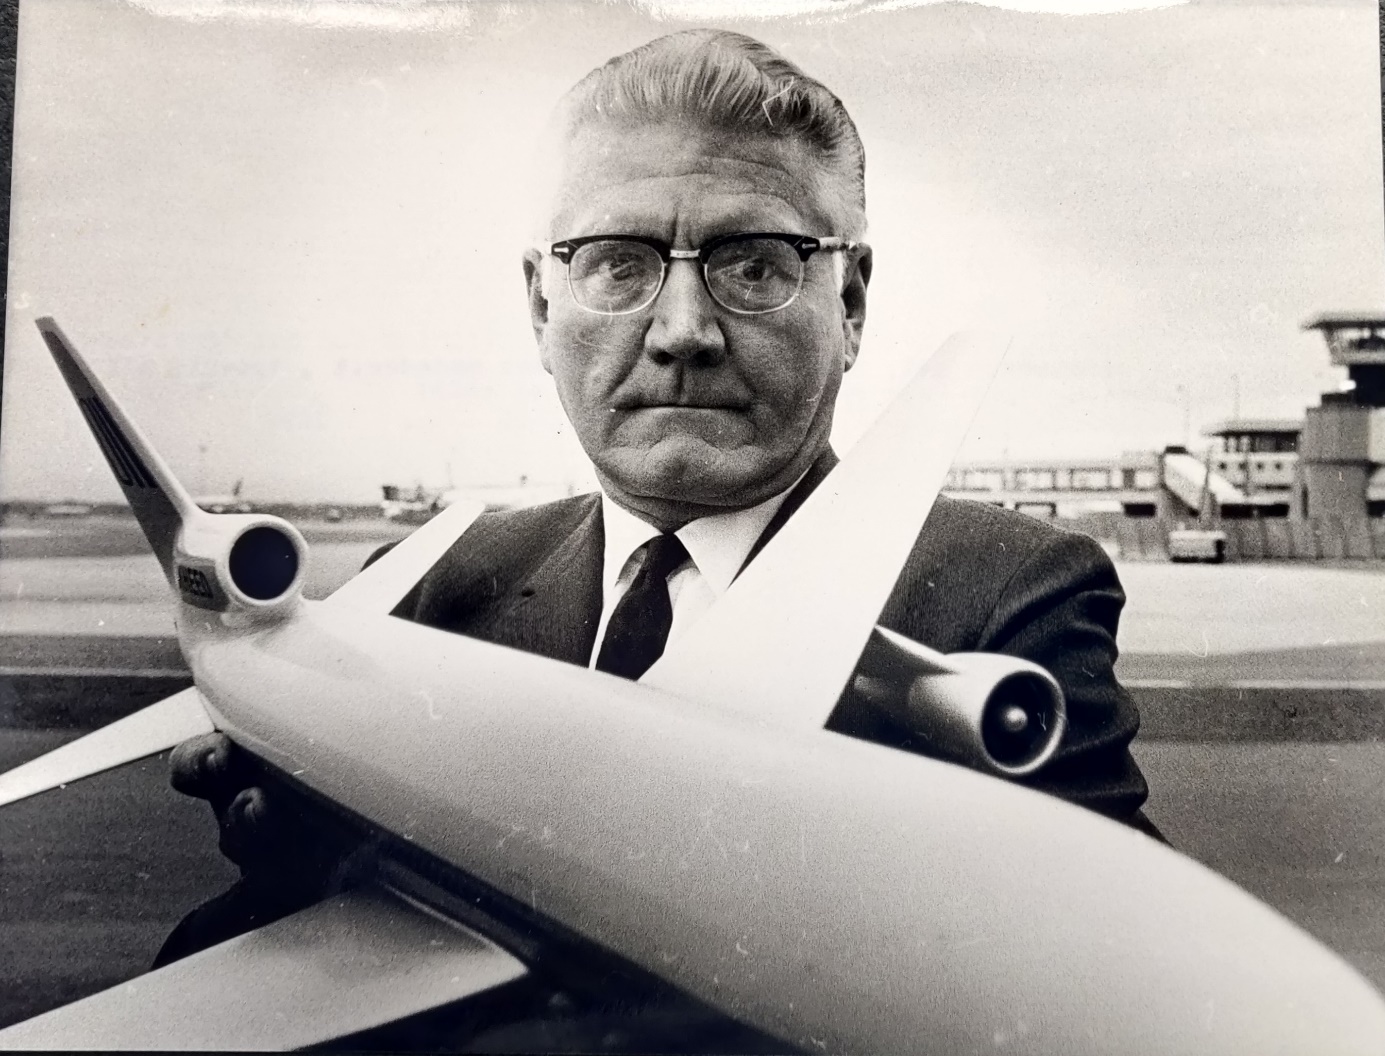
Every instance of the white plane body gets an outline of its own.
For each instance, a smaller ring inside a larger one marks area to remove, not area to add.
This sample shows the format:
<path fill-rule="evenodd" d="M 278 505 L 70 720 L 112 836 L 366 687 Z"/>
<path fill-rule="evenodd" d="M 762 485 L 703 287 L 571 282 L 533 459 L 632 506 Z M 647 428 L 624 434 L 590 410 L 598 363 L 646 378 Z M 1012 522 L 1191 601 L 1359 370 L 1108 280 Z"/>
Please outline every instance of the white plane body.
<path fill-rule="evenodd" d="M 175 482 L 50 322 L 39 324 L 79 397 L 103 402 L 153 489 L 128 495 L 154 541 L 171 509 L 182 525 L 165 567 L 181 591 L 177 628 L 197 686 L 158 706 L 156 734 L 139 714 L 0 778 L 0 803 L 173 744 L 200 729 L 220 729 L 277 770 L 380 835 L 386 865 L 377 884 L 0 1034 L 0 1046 L 33 1047 L 305 1045 L 339 1036 L 317 1016 L 273 1032 L 283 992 L 265 983 L 291 955 L 302 1002 L 336 1002 L 355 1030 L 467 997 L 525 974 L 521 949 L 474 933 L 432 886 L 407 880 L 419 856 L 527 916 L 662 979 L 733 1017 L 807 1051 L 1092 1053 L 1377 1053 L 1385 1051 L 1385 1003 L 1344 961 L 1234 885 L 1144 835 L 1060 801 L 964 768 L 824 731 L 820 724 L 844 684 L 803 687 L 801 644 L 767 629 L 752 682 L 773 697 L 776 671 L 806 699 L 799 711 L 777 703 L 765 718 L 729 698 L 725 680 L 680 676 L 676 642 L 649 686 L 394 619 L 387 612 L 476 514 L 452 507 L 322 603 L 300 599 L 301 562 L 269 599 L 243 595 L 226 557 L 253 527 L 281 532 L 272 543 L 307 549 L 291 527 L 262 516 L 228 519 L 185 509 Z M 870 622 L 854 629 L 852 650 L 874 642 L 870 678 L 884 678 L 910 655 L 911 643 L 872 637 Z M 953 658 L 925 659 L 908 698 L 921 708 L 950 708 L 927 688 Z M 314 973 L 326 948 L 360 970 L 345 993 Z M 742 614 L 759 603 L 752 579 L 735 604 L 725 633 L 743 637 Z M 957 421 L 907 426 L 938 444 L 961 435 Z M 838 487 L 849 489 L 879 470 L 851 454 Z M 695 654 L 716 646 L 715 625 L 685 646 Z M 975 346 L 944 348 L 945 370 Z M 101 440 L 120 476 L 121 445 Z"/>

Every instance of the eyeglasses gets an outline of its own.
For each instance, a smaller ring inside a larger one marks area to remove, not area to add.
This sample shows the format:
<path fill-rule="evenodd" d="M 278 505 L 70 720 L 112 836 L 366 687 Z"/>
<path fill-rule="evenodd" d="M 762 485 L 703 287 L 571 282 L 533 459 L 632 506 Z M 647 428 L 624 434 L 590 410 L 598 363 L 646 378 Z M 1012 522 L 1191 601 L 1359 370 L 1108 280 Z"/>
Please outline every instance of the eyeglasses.
<path fill-rule="evenodd" d="M 717 304 L 735 314 L 753 315 L 779 311 L 793 302 L 802 288 L 806 262 L 814 253 L 851 250 L 859 244 L 835 237 L 818 237 L 778 233 L 739 233 L 714 238 L 697 249 L 679 250 L 658 239 L 623 235 L 593 235 L 552 243 L 547 251 L 567 265 L 569 289 L 576 303 L 585 310 L 601 315 L 626 315 L 649 307 L 661 292 L 672 260 L 698 260 L 707 291 Z"/>

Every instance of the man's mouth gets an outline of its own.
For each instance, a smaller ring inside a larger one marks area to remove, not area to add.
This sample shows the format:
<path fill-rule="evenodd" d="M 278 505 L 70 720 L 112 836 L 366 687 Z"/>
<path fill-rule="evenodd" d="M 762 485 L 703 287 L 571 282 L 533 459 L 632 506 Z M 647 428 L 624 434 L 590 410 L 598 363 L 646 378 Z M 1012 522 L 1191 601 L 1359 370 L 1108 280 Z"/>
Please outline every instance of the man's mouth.
<path fill-rule="evenodd" d="M 619 411 L 660 410 L 715 411 L 740 412 L 748 410 L 748 405 L 745 401 L 725 399 L 689 398 L 664 399 L 639 397 L 615 402 L 613 409 Z"/>

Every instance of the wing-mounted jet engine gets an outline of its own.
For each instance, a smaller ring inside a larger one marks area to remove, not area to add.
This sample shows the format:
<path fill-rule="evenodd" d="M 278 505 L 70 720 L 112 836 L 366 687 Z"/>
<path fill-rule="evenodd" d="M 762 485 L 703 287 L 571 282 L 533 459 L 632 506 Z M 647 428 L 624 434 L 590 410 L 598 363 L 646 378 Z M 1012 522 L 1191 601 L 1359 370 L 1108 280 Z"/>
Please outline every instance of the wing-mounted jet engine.
<path fill-rule="evenodd" d="M 1014 777 L 1030 774 L 1043 765 L 1056 750 L 1067 722 L 1063 693 L 1053 676 L 1039 665 L 1015 657 L 980 653 L 943 654 L 878 625 L 871 635 L 854 680 L 855 690 L 923 740 L 930 754 L 999 776 Z"/>

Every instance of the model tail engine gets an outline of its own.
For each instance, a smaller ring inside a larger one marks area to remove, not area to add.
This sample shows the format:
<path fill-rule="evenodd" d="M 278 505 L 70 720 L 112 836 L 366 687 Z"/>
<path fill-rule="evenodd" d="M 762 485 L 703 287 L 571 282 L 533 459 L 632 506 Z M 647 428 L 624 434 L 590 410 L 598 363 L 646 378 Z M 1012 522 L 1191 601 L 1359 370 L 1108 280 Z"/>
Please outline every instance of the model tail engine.
<path fill-rule="evenodd" d="M 183 602 L 218 612 L 235 611 L 256 615 L 269 615 L 287 612 L 298 602 L 307 566 L 307 546 L 296 527 L 277 517 L 255 514 L 208 514 L 197 511 L 185 519 L 174 548 L 173 579 Z"/>
<path fill-rule="evenodd" d="M 993 774 L 1011 777 L 1032 773 L 1045 763 L 1056 749 L 1067 721 L 1063 693 L 1052 675 L 1036 664 L 1010 656 L 980 653 L 943 654 L 877 625 L 860 662 L 854 684 L 855 689 L 925 741 L 931 754 Z"/>
<path fill-rule="evenodd" d="M 211 611 L 268 615 L 289 612 L 297 603 L 307 567 L 307 547 L 299 531 L 276 516 L 249 514 L 208 514 L 200 508 L 53 320 L 47 316 L 35 322 L 167 578 L 184 602 Z"/>

